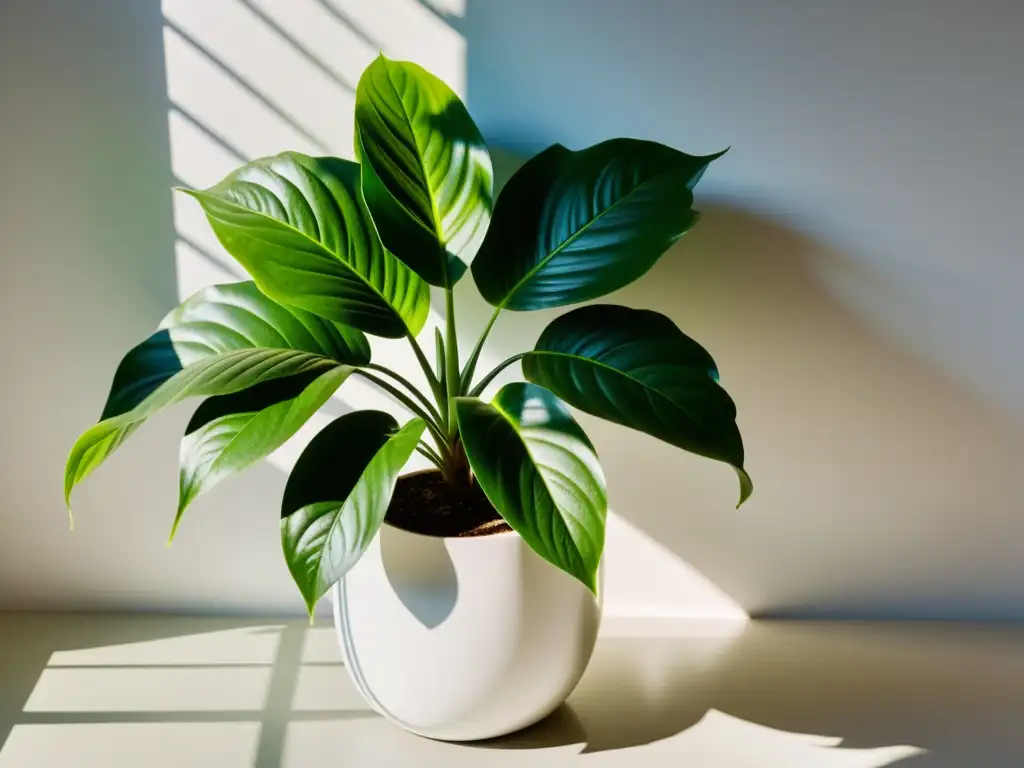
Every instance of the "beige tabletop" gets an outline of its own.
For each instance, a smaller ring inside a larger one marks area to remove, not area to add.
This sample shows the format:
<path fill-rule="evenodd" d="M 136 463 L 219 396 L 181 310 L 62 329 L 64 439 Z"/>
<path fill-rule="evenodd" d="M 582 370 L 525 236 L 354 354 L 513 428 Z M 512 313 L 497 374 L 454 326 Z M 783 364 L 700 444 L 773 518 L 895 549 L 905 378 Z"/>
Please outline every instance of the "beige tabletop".
<path fill-rule="evenodd" d="M 1024 628 L 989 625 L 741 622 L 608 619 L 588 673 L 565 707 L 541 724 L 516 736 L 476 745 L 443 744 L 408 735 L 369 711 L 347 680 L 330 626 L 288 621 L 136 616 L 11 614 L 0 615 L 0 768 L 120 768 L 368 766 L 600 766 L 726 768 L 873 768 L 877 766 L 995 768 L 1024 766 Z"/>

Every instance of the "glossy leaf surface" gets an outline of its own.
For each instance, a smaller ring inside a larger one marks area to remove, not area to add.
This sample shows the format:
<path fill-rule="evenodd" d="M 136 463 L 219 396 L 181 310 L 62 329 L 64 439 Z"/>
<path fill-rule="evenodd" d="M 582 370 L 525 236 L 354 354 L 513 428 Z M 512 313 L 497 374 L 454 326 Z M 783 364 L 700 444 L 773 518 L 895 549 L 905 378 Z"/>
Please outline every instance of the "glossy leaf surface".
<path fill-rule="evenodd" d="M 613 139 L 576 152 L 556 144 L 529 160 L 509 181 L 498 198 L 489 231 L 473 265 L 473 277 L 483 297 L 491 304 L 513 310 L 532 310 L 562 306 L 597 298 L 625 286 L 646 273 L 660 257 L 699 217 L 692 207 L 692 190 L 709 163 L 720 155 L 694 157 L 653 142 L 630 139 Z"/>
<path fill-rule="evenodd" d="M 290 152 L 249 163 L 205 191 L 184 190 L 199 201 L 214 231 L 226 250 L 244 266 L 264 293 L 278 301 L 379 336 L 395 338 L 421 331 L 429 310 L 428 286 L 401 262 L 383 249 L 362 200 L 358 164 L 330 157 L 315 158 Z"/>
<path fill-rule="evenodd" d="M 475 478 L 494 507 L 527 544 L 542 557 L 572 575 L 596 593 L 598 568 L 604 544 L 607 503 L 604 477 L 592 445 L 563 403 L 542 387 L 526 383 L 512 383 L 502 388 L 490 404 L 475 398 L 458 398 L 457 407 L 459 433 Z"/>
<path fill-rule="evenodd" d="M 284 379 L 276 379 L 233 394 L 216 396 L 203 402 L 192 417 L 180 446 L 179 500 L 172 538 L 188 505 L 219 482 L 242 471 L 280 447 L 327 402 L 353 370 L 348 366 L 338 366 L 321 374 L 292 376 Z"/>
<path fill-rule="evenodd" d="M 363 365 L 369 361 L 369 345 L 362 333 L 294 308 L 282 306 L 263 295 L 252 282 L 209 287 L 187 300 L 164 319 L 158 331 L 127 354 L 118 367 L 100 422 L 84 433 L 73 446 L 65 472 L 65 496 L 69 502 L 72 488 L 98 467 L 144 420 L 160 410 L 187 397 L 221 395 L 243 390 L 263 382 L 295 375 L 324 373 L 340 365 Z"/>
<path fill-rule="evenodd" d="M 447 287 L 455 284 L 473 258 L 486 232 L 492 206 L 493 178 L 490 158 L 480 133 L 461 100 L 445 83 L 414 63 L 389 60 L 381 55 L 364 72 L 357 87 L 355 116 L 358 150 L 363 168 L 363 192 L 383 244 L 432 285 Z"/>
<path fill-rule="evenodd" d="M 379 411 L 358 411 L 341 416 L 323 429 L 310 443 L 300 456 L 287 482 L 282 507 L 281 536 L 286 562 L 311 614 L 316 603 L 357 561 L 369 545 L 383 522 L 399 473 L 414 451 L 426 425 L 419 419 L 414 419 L 400 429 L 392 416 Z"/>
<path fill-rule="evenodd" d="M 705 349 L 681 332 L 668 318 L 656 312 L 611 305 L 592 305 L 571 311 L 549 324 L 533 349 L 522 361 L 525 378 L 554 392 L 560 399 L 585 412 L 636 429 L 696 454 L 725 462 L 735 467 L 740 479 L 741 503 L 752 493 L 752 483 L 743 468 L 744 452 L 733 401 L 718 383 L 716 363 Z"/>

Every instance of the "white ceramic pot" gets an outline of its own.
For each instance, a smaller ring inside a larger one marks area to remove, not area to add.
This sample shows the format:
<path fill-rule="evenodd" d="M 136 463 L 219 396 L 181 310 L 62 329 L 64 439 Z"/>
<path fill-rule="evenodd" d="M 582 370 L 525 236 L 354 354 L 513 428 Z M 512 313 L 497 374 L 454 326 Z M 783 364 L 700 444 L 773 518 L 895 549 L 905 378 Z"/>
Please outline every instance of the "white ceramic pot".
<path fill-rule="evenodd" d="M 440 538 L 411 533 L 385 524 L 367 552 L 332 592 L 335 621 L 344 662 L 357 688 L 377 712 L 409 731 L 438 740 L 467 741 L 501 736 L 531 725 L 554 711 L 576 686 L 590 659 L 600 622 L 601 604 L 580 582 L 540 558 L 512 531 L 469 538 Z"/>

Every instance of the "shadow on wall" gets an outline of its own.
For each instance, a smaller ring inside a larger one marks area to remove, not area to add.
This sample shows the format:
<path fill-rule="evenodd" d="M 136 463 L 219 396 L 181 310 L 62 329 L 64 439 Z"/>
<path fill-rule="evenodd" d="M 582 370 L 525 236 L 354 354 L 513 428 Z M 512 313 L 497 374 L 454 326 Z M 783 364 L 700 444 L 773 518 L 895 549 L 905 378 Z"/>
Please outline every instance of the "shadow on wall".
<path fill-rule="evenodd" d="M 58 60 L 67 67 L 28 67 L 51 77 L 32 84 L 33 93 L 68 94 L 55 121 L 26 108 L 9 123 L 19 147 L 10 166 L 24 187 L 33 212 L 56 206 L 71 213 L 48 225 L 52 259 L 25 259 L 18 291 L 0 306 L 12 330 L 47 311 L 13 346 L 12 367 L 35 375 L 0 379 L 4 400 L 26 404 L 10 415 L 19 460 L 4 462 L 3 487 L 9 506 L 23 513 L 4 517 L 0 578 L 19 587 L 9 600 L 72 604 L 298 610 L 280 554 L 275 515 L 282 473 L 266 465 L 199 500 L 173 550 L 162 546 L 175 499 L 174 457 L 184 418 L 160 417 L 79 491 L 82 524 L 74 536 L 66 536 L 57 479 L 73 437 L 94 418 L 120 354 L 150 332 L 172 303 L 170 245 L 178 234 L 178 285 L 186 294 L 210 282 L 239 279 L 220 264 L 221 251 L 197 207 L 177 202 L 170 222 L 165 121 L 169 109 L 172 171 L 189 186 L 210 183 L 243 159 L 289 147 L 315 152 L 320 138 L 340 155 L 350 148 L 351 93 L 345 88 L 381 43 L 391 54 L 424 60 L 431 52 L 463 79 L 460 40 L 439 18 L 466 33 L 472 87 L 475 67 L 493 77 L 492 47 L 467 21 L 486 6 L 471 3 L 466 20 L 446 15 L 447 4 L 396 0 L 384 5 L 328 0 L 278 4 L 263 0 L 212 4 L 165 0 L 163 17 L 155 6 L 135 6 L 112 28 L 104 15 L 72 12 L 51 0 L 20 20 L 19 36 L 35 42 L 4 47 L 17 61 Z M 706 219 L 642 280 L 606 300 L 663 311 L 712 351 L 737 402 L 757 491 L 748 506 L 734 512 L 735 482 L 729 469 L 682 453 L 628 430 L 583 418 L 602 453 L 617 514 L 672 553 L 670 560 L 691 563 L 749 612 L 794 615 L 1024 616 L 1018 543 L 1024 535 L 1014 458 L 1023 454 L 1020 433 L 1000 412 L 933 370 L 848 307 L 854 294 L 897 315 L 907 297 L 886 280 L 854 267 L 858 260 L 726 200 L 714 206 L 698 195 Z M 556 312 L 507 314 L 498 324 L 485 366 L 530 346 Z M 12 253 L 32 253 L 39 244 L 36 220 L 13 209 L 2 230 Z M 467 347 L 490 313 L 467 278 L 457 292 Z M 610 569 L 645 574 L 647 548 L 616 553 L 609 542 Z M 621 599 L 634 606 L 665 580 L 638 577 Z M 609 108 L 603 103 L 571 116 L 589 127 Z M 53 184 L 33 163 L 53 155 Z M 524 119 L 547 120 L 543 102 L 523 111 Z M 54 127 L 87 126 L 88 134 L 53 135 Z M 164 77 L 160 41 L 166 46 L 168 99 L 160 91 Z M 54 428 L 39 430 L 39 412 L 46 412 Z M 144 212 L 124 225 L 125 206 Z M 36 135 L 52 146 L 32 152 Z M 624 582 L 612 572 L 608 595 Z"/>
<path fill-rule="evenodd" d="M 853 268 L 853 260 L 760 214 L 697 196 L 705 218 L 641 280 L 601 301 L 659 310 L 709 349 L 720 365 L 722 382 L 737 402 L 756 494 L 740 511 L 733 510 L 737 483 L 728 467 L 685 454 L 638 433 L 585 416 L 580 418 L 597 445 L 608 477 L 611 505 L 618 514 L 704 574 L 752 615 L 985 617 L 1001 610 L 1024 616 L 1024 602 L 1010 575 L 996 564 L 1015 562 L 1011 550 L 1024 534 L 1015 481 L 1022 437 L 1005 415 L 876 332 L 831 292 L 836 289 L 899 307 L 900 298 L 883 279 Z M 530 346 L 549 321 L 565 310 L 504 314 L 492 336 L 491 364 Z M 463 320 L 481 323 L 490 311 L 469 287 L 460 293 Z M 1005 595 L 992 592 L 992 582 L 1008 584 Z"/>

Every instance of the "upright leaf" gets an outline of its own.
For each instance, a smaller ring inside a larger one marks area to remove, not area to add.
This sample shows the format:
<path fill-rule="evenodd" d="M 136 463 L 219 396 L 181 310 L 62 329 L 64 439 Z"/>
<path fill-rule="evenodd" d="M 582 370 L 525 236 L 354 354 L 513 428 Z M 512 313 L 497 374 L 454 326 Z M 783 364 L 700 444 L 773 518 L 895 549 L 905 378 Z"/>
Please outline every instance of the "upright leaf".
<path fill-rule="evenodd" d="M 490 404 L 474 398 L 458 398 L 457 407 L 459 434 L 476 480 L 497 511 L 534 551 L 553 564 L 571 574 L 596 593 L 598 568 L 604 543 L 607 502 L 604 477 L 592 445 L 563 404 L 547 390 L 533 384 L 515 383 L 504 386 Z"/>
<path fill-rule="evenodd" d="M 276 300 L 379 336 L 395 338 L 421 331 L 429 311 L 429 289 L 411 270 L 382 248 L 362 200 L 358 164 L 330 157 L 315 158 L 292 152 L 253 161 L 234 172 L 218 184 L 204 191 L 184 190 L 200 202 L 217 237 L 229 253 L 243 265 L 263 292 Z"/>
<path fill-rule="evenodd" d="M 522 360 L 525 378 L 550 390 L 566 402 L 583 411 L 651 435 L 690 452 L 731 464 L 740 477 L 741 503 L 752 493 L 752 482 L 743 468 L 744 451 L 733 402 L 719 383 L 715 361 L 705 349 L 681 332 L 668 318 L 656 312 L 611 305 L 590 305 L 572 311 L 554 320 L 542 334 L 533 351 Z"/>
<path fill-rule="evenodd" d="M 281 536 L 286 562 L 311 614 L 317 601 L 354 565 L 373 539 L 384 520 L 399 473 L 414 451 L 425 427 L 422 420 L 414 419 L 400 429 L 392 416 L 378 411 L 358 411 L 340 417 L 322 430 L 301 454 L 286 484 L 282 509 Z"/>
<path fill-rule="evenodd" d="M 281 446 L 326 403 L 353 370 L 348 366 L 338 366 L 324 372 L 272 380 L 237 393 L 212 397 L 201 404 L 190 421 L 180 447 L 179 494 L 178 508 L 171 534 L 172 540 L 187 506 L 201 494 L 209 490 L 221 481 L 242 471 Z"/>
<path fill-rule="evenodd" d="M 192 296 L 165 318 L 157 332 L 129 352 L 118 367 L 100 422 L 82 435 L 72 449 L 65 472 L 65 495 L 68 502 L 73 488 L 101 464 L 150 415 L 189 396 L 221 395 L 243 390 L 265 381 L 301 374 L 318 375 L 341 365 L 362 365 L 369 362 L 369 344 L 361 332 L 341 326 L 301 310 L 282 306 L 262 294 L 252 282 L 209 287 Z"/>
<path fill-rule="evenodd" d="M 492 207 L 493 176 L 490 158 L 480 133 L 459 97 L 442 81 L 416 64 L 390 60 L 381 55 L 365 70 L 358 83 L 355 110 L 357 149 L 361 157 L 363 189 L 369 209 L 385 246 L 431 284 L 448 288 L 457 282 L 476 253 L 485 234 Z"/>
<path fill-rule="evenodd" d="M 576 152 L 555 144 L 531 159 L 509 180 L 496 203 L 493 220 L 473 266 L 473 276 L 483 297 L 492 305 L 514 310 L 532 310 L 563 306 L 599 297 L 625 286 L 647 272 L 659 258 L 699 217 L 692 207 L 692 190 L 710 162 L 721 155 L 694 157 L 653 142 L 630 139 L 613 139 Z"/>

